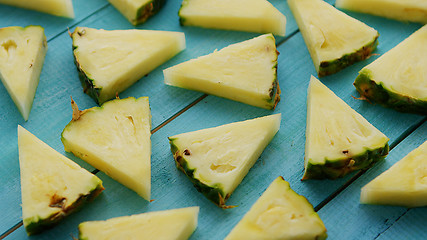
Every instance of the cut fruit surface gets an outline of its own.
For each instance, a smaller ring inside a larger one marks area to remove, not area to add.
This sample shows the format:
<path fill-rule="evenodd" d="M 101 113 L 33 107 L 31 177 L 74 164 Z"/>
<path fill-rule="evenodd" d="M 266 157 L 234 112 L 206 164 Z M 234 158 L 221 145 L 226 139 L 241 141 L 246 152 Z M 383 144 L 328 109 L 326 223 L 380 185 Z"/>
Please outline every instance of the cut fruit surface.
<path fill-rule="evenodd" d="M 227 208 L 225 202 L 240 183 L 279 129 L 280 127 L 281 115 L 278 114 L 224 125 L 213 128 L 205 129 L 181 134 L 169 137 L 172 152 L 178 169 L 182 171 L 188 176 L 199 192 L 203 194 L 210 200 L 222 208 Z"/>
<path fill-rule="evenodd" d="M 190 207 L 186 208 L 176 209 L 161 211 L 144 213 L 136 215 L 113 218 L 105 221 L 96 221 L 84 222 L 79 225 L 79 239 L 84 240 L 105 240 L 110 239 L 145 240 L 153 240 L 157 239 L 162 240 L 187 240 L 192 234 L 197 226 L 199 207 Z"/>
<path fill-rule="evenodd" d="M 314 210 L 312 205 L 308 202 L 306 198 L 294 192 L 290 187 L 289 183 L 285 181 L 281 176 L 274 180 L 267 189 L 224 240 L 239 240 L 243 239 L 248 240 L 273 239 L 311 239 L 322 240 L 327 238 L 326 229 L 322 221 Z"/>
<path fill-rule="evenodd" d="M 166 1 L 167 0 L 109 0 L 109 2 L 125 16 L 133 25 L 137 25 L 146 21 L 150 17 L 158 12 L 162 8 Z"/>
<path fill-rule="evenodd" d="M 361 70 L 354 83 L 355 87 L 362 97 L 368 100 L 399 111 L 421 114 L 427 115 L 427 24 L 395 47 Z"/>
<path fill-rule="evenodd" d="M 371 14 L 397 20 L 404 21 L 410 21 L 414 22 L 427 23 L 427 1 L 421 0 L 407 0 L 403 1 L 397 0 L 336 0 L 336 5 L 338 8 L 347 9 L 347 10 Z"/>
<path fill-rule="evenodd" d="M 115 97 L 116 93 L 122 92 L 141 78 L 177 54 L 185 48 L 185 38 L 184 33 L 163 31 L 143 30 L 119 30 L 107 31 L 81 27 L 77 27 L 72 34 L 75 63 L 79 72 L 80 79 L 85 93 L 90 96 L 99 104 Z"/>
<path fill-rule="evenodd" d="M 361 193 L 360 202 L 364 204 L 397 205 L 408 207 L 420 207 L 427 206 L 427 153 L 427 141 L 421 145 L 391 167 L 362 188 Z"/>
<path fill-rule="evenodd" d="M 333 179 L 344 176 L 351 171 L 368 168 L 385 157 L 388 153 L 389 148 L 388 143 L 388 138 L 342 100 L 312 75 L 308 90 L 306 139 L 305 154 L 305 171 L 303 179 L 318 179 L 329 178 Z"/>
<path fill-rule="evenodd" d="M 286 28 L 286 17 L 269 2 L 266 0 L 183 0 L 179 13 L 180 21 L 181 25 L 202 27 L 207 28 L 253 32 L 264 33 L 272 33 L 276 35 L 284 36 Z"/>
<path fill-rule="evenodd" d="M 164 70 L 165 83 L 170 85 L 198 91 L 241 102 L 251 105 L 268 109 L 274 109 L 280 99 L 280 89 L 278 85 L 277 74 L 277 63 L 278 53 L 276 49 L 275 40 L 272 34 L 267 34 L 242 42 L 234 44 L 215 52 L 177 65 Z"/>
<path fill-rule="evenodd" d="M 29 26 L 24 28 L 20 27 L 8 27 L 0 29 L 0 78 L 12 99 L 19 110 L 25 121 L 27 121 L 29 116 L 36 91 L 39 81 L 40 74 L 42 69 L 47 49 L 46 37 L 43 28 L 39 26 Z"/>
<path fill-rule="evenodd" d="M 292 11 L 309 51 L 319 77 L 333 74 L 354 63 L 368 58 L 377 45 L 378 32 L 374 29 L 338 10 L 322 0 L 289 0 L 288 3 Z"/>
<path fill-rule="evenodd" d="M 81 111 L 78 110 L 76 105 L 72 103 L 74 111 L 73 116 L 73 120 L 64 128 L 61 139 L 67 152 L 71 152 L 77 156 L 137 193 L 145 199 L 150 201 L 151 177 L 151 143 L 150 139 L 151 133 L 151 117 L 149 103 L 147 97 L 142 97 L 137 99 L 133 98 L 119 99 L 108 101 L 100 107 L 96 107 Z"/>
<path fill-rule="evenodd" d="M 19 125 L 18 127 L 19 164 L 20 162 L 22 205 L 23 223 L 28 235 L 35 234 L 53 226 L 66 216 L 75 211 L 86 202 L 93 199 L 103 191 L 102 181 L 97 177 L 81 167 L 69 159 L 60 154 L 29 132 Z"/>
<path fill-rule="evenodd" d="M 0 0 L 0 4 L 4 4 L 27 9 L 33 10 L 50 14 L 58 16 L 70 18 L 74 18 L 74 11 L 73 9 L 72 0 Z"/>

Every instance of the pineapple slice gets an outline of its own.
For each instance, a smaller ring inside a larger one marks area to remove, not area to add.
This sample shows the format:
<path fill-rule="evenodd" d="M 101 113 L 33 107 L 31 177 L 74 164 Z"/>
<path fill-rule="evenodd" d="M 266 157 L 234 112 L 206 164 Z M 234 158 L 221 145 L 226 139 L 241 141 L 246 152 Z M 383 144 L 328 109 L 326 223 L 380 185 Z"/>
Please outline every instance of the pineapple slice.
<path fill-rule="evenodd" d="M 174 56 L 185 48 L 185 38 L 184 33 L 163 31 L 141 30 L 116 30 L 112 31 L 100 30 L 82 27 L 77 27 L 72 34 L 75 62 L 79 73 L 81 82 L 85 92 L 90 96 L 99 104 L 111 99 L 118 93 L 123 91 L 154 69 Z"/>
<path fill-rule="evenodd" d="M 420 207 L 427 206 L 427 161 L 427 141 L 398 162 L 394 164 L 391 168 L 384 172 L 362 188 L 361 193 L 360 202 L 364 204 L 372 204 L 395 205 L 410 207 Z"/>
<path fill-rule="evenodd" d="M 219 51 L 177 65 L 169 68 L 163 71 L 166 84 L 170 85 L 198 91 L 226 98 L 262 108 L 270 109 L 274 109 L 280 99 L 280 89 L 278 85 L 277 74 L 277 61 L 278 53 L 276 49 L 275 40 L 272 34 L 266 34 L 249 40 L 231 45 Z"/>
<path fill-rule="evenodd" d="M 40 74 L 42 69 L 47 48 L 46 36 L 42 27 L 38 26 L 29 26 L 24 28 L 20 27 L 8 27 L 0 29 L 0 78 L 23 117 L 27 122 L 30 113 L 33 101 L 39 81 Z"/>
<path fill-rule="evenodd" d="M 69 18 L 74 18 L 74 12 L 72 2 L 72 0 L 0 0 L 0 4 L 4 4 L 27 9 L 33 10 L 50 14 L 57 16 Z"/>
<path fill-rule="evenodd" d="M 326 229 L 322 221 L 306 198 L 294 192 L 290 187 L 289 183 L 285 181 L 281 176 L 273 181 L 267 189 L 224 240 L 239 240 L 243 239 L 247 240 L 272 239 L 311 239 L 322 240 L 327 238 Z"/>
<path fill-rule="evenodd" d="M 269 2 L 266 0 L 183 0 L 181 7 L 178 14 L 180 18 L 180 25 L 195 26 L 207 28 L 253 32 L 264 33 L 272 33 L 281 36 L 285 36 L 286 24 L 286 17 Z"/>
<path fill-rule="evenodd" d="M 60 154 L 29 132 L 18 124 L 18 135 L 19 157 L 21 176 L 22 210 L 24 227 L 29 235 L 35 234 L 53 226 L 66 216 L 75 211 L 84 204 L 93 199 L 104 190 L 101 180 L 69 159 Z"/>
<path fill-rule="evenodd" d="M 129 239 L 144 239 L 151 240 L 155 239 L 168 240 L 187 240 L 192 234 L 197 226 L 199 207 L 189 207 L 187 208 L 176 209 L 161 211 L 144 213 L 136 215 L 113 218 L 105 221 L 92 221 L 79 224 L 79 239 L 86 240 Z"/>
<path fill-rule="evenodd" d="M 321 77 L 335 73 L 354 63 L 365 59 L 369 57 L 378 44 L 377 39 L 379 35 L 376 30 L 353 18 L 336 9 L 332 6 L 322 0 L 289 0 L 288 3 L 296 20 L 309 51 L 319 77 Z"/>
<path fill-rule="evenodd" d="M 272 139 L 280 127 L 281 115 L 277 114 L 264 117 L 224 125 L 212 128 L 176 135 L 169 138 L 171 148 L 177 167 L 187 175 L 198 191 L 205 195 L 207 198 L 222 208 L 229 208 L 225 204 L 225 202 L 249 171 L 261 154 L 264 149 Z"/>
<path fill-rule="evenodd" d="M 109 2 L 125 16 L 129 21 L 132 25 L 137 25 L 146 21 L 150 17 L 157 13 L 163 6 L 167 0 L 109 0 Z"/>
<path fill-rule="evenodd" d="M 357 90 L 364 99 L 378 103 L 384 106 L 393 108 L 399 111 L 422 114 L 427 115 L 427 24 L 401 43 L 361 70 L 354 83 Z"/>
<path fill-rule="evenodd" d="M 72 101 L 73 109 L 73 120 L 64 128 L 61 139 L 67 152 L 71 152 L 127 187 L 131 189 L 147 200 L 150 200 L 151 178 L 151 143 L 150 139 L 151 119 L 149 103 L 147 96 L 136 99 L 131 97 L 124 99 L 118 99 L 107 102 L 100 107 L 96 107 L 82 111 L 79 111 L 76 104 Z"/>
<path fill-rule="evenodd" d="M 402 1 L 392 0 L 336 0 L 336 6 L 339 8 L 375 15 L 398 20 L 403 21 L 407 21 L 418 22 L 426 24 L 427 22 L 427 1 L 423 0 L 406 0 Z"/>
<path fill-rule="evenodd" d="M 310 82 L 308 92 L 307 117 L 305 159 L 305 172 L 302 180 L 311 179 L 319 179 L 328 178 L 333 179 L 344 176 L 351 171 L 368 168 L 385 157 L 388 153 L 389 148 L 388 143 L 388 138 L 349 106 L 318 80 L 312 76 Z"/>

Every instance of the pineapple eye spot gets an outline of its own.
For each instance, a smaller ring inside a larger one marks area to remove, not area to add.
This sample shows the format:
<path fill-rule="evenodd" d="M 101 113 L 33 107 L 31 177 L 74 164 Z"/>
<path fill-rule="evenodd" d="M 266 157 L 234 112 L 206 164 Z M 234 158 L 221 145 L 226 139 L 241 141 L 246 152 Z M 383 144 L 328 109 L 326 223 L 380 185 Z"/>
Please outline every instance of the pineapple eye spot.
<path fill-rule="evenodd" d="M 215 164 L 211 164 L 210 169 L 216 172 L 221 173 L 227 173 L 235 169 L 236 167 L 229 164 L 221 164 L 217 165 Z"/>
<path fill-rule="evenodd" d="M 12 40 L 9 40 L 5 42 L 0 45 L 5 49 L 6 52 L 12 51 L 10 50 L 15 49 L 17 48 L 17 46 L 16 42 Z"/>

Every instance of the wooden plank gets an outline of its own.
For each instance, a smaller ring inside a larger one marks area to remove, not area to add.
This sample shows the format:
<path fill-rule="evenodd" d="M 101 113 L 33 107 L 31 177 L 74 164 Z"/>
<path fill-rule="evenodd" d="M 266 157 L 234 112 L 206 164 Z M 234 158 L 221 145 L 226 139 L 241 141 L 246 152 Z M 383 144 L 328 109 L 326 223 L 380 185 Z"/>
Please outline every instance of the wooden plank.
<path fill-rule="evenodd" d="M 0 233 L 5 232 L 21 220 L 19 173 L 18 154 L 16 132 L 17 123 L 22 125 L 59 152 L 74 160 L 82 166 L 92 171 L 94 168 L 68 153 L 64 152 L 60 137 L 61 132 L 71 118 L 70 101 L 71 94 L 82 109 L 95 106 L 94 101 L 83 93 L 73 61 L 71 46 L 71 41 L 67 33 L 63 33 L 48 43 L 49 47 L 30 117 L 28 122 L 24 122 L 2 84 L 0 88 L 0 108 L 2 112 L 0 116 L 0 150 L 2 154 L 0 158 L 0 174 L 2 178 L 2 186 L 0 190 L 0 210 L 3 214 L 0 218 Z M 192 58 L 212 52 L 216 49 L 257 36 L 259 34 L 253 33 L 213 30 L 179 26 L 177 13 L 180 5 L 180 1 L 169 1 L 163 10 L 137 28 L 159 30 L 182 31 L 186 33 L 188 49 L 154 71 L 120 95 L 121 97 L 134 96 L 149 96 L 152 113 L 153 128 L 159 125 L 204 94 L 163 85 L 162 69 Z M 128 29 L 133 27 L 115 8 L 109 5 L 104 6 L 104 0 L 100 5 L 102 9 L 80 23 L 78 21 L 89 15 L 98 1 L 75 1 L 76 21 L 67 20 L 36 12 L 4 6 L 0 6 L 0 23 L 19 25 L 37 24 L 46 25 L 47 35 L 51 38 L 61 31 L 65 31 L 66 27 L 76 23 L 80 26 L 108 29 Z M 273 4 L 284 12 L 290 12 L 284 1 L 274 0 Z M 295 22 L 290 21 L 291 30 L 297 31 Z M 279 42 L 285 38 L 278 38 Z M 18 16 L 27 16 L 22 19 Z"/>
<path fill-rule="evenodd" d="M 377 176 L 386 170 L 413 150 L 427 140 L 427 123 L 425 123 L 393 149 L 386 160 L 369 170 L 318 212 L 320 216 L 323 220 L 328 230 L 328 234 L 331 239 L 374 239 L 384 231 L 391 226 L 391 228 L 379 239 L 391 239 L 386 236 L 393 236 L 393 239 L 425 239 L 426 234 L 425 229 L 426 212 L 424 208 L 416 208 L 412 209 L 406 214 L 408 208 L 391 206 L 365 205 L 359 204 L 360 192 L 361 188 Z M 400 230 L 406 229 L 395 235 L 390 234 L 396 233 Z M 425 221 L 416 221 L 423 219 Z"/>
<path fill-rule="evenodd" d="M 395 222 L 384 232 L 379 235 L 376 239 L 380 240 L 395 239 L 427 239 L 427 233 L 425 228 L 425 224 L 427 221 L 427 208 L 421 208 L 409 209 Z"/>
<path fill-rule="evenodd" d="M 65 18 L 30 10 L 4 5 L 0 5 L 0 28 L 10 26 L 18 26 L 39 25 L 45 28 L 45 33 L 48 39 L 50 39 L 60 33 L 66 31 L 66 29 L 81 21 L 90 15 L 108 5 L 110 4 L 104 0 L 73 0 L 73 3 L 75 15 L 74 19 Z"/>

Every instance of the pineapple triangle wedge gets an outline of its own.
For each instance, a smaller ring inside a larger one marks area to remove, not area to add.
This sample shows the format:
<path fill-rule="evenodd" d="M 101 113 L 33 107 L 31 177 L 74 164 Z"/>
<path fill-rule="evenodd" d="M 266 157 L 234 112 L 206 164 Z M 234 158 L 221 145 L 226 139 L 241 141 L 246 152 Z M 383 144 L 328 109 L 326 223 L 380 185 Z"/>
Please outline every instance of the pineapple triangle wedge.
<path fill-rule="evenodd" d="M 36 91 L 39 81 L 40 74 L 43 66 L 45 57 L 47 50 L 47 43 L 43 28 L 39 26 L 30 26 L 26 27 L 8 27 L 0 29 L 0 78 L 12 99 L 26 122 L 30 113 Z"/>
<path fill-rule="evenodd" d="M 90 221 L 79 224 L 79 239 L 93 240 L 110 239 L 121 239 L 136 240 L 143 239 L 152 240 L 156 239 L 163 240 L 187 240 L 193 233 L 197 226 L 199 207 L 189 207 L 185 208 L 168 210 L 153 212 L 149 212 L 135 215 L 119 217 L 106 220 L 107 221 Z"/>
<path fill-rule="evenodd" d="M 334 179 L 345 175 L 350 172 L 361 169 L 367 169 L 377 162 L 383 159 L 388 153 L 389 148 L 388 143 L 388 138 L 348 105 L 312 75 L 308 89 L 307 112 L 306 143 L 305 150 L 305 172 L 302 180 L 311 179 L 322 179 L 327 178 Z"/>
<path fill-rule="evenodd" d="M 427 25 L 425 25 L 399 44 L 362 69 L 355 81 L 354 85 L 362 98 L 402 112 L 406 112 L 427 115 Z"/>
<path fill-rule="evenodd" d="M 243 239 L 248 240 L 273 239 L 310 239 L 323 240 L 327 238 L 326 229 L 322 221 L 306 198 L 294 192 L 290 187 L 289 183 L 281 177 L 276 178 L 267 189 L 224 240 L 239 240 Z"/>
<path fill-rule="evenodd" d="M 378 42 L 377 39 L 379 35 L 376 30 L 338 10 L 322 0 L 288 0 L 288 3 L 296 20 L 312 59 L 319 77 L 321 77 L 335 73 L 348 66 L 356 62 L 368 58 L 376 47 Z"/>
<path fill-rule="evenodd" d="M 123 91 L 132 85 L 141 78 L 180 52 L 185 49 L 185 38 L 184 33 L 167 31 L 139 30 L 134 29 L 128 30 L 116 30 L 110 31 L 81 27 L 77 27 L 71 35 L 73 42 L 73 50 L 75 61 L 84 92 L 95 100 L 99 104 L 114 98 L 116 94 Z"/>
<path fill-rule="evenodd" d="M 371 14 L 388 18 L 402 21 L 406 21 L 417 22 L 427 24 L 427 1 L 421 0 L 406 0 L 402 1 L 392 0 L 336 0 L 336 5 L 338 8 L 347 9 L 347 10 Z"/>
<path fill-rule="evenodd" d="M 224 204 L 243 179 L 280 128 L 281 114 L 267 116 L 258 118 L 224 125 L 212 128 L 185 133 L 169 137 L 172 152 L 178 169 L 184 172 L 194 185 L 198 191 L 205 195 L 210 200 L 222 208 L 230 208 Z"/>
<path fill-rule="evenodd" d="M 384 172 L 366 185 L 361 190 L 360 202 L 364 204 L 399 205 L 397 206 L 414 207 L 420 207 L 427 206 L 427 186 L 425 177 L 427 174 L 427 141 L 411 152 L 401 160 L 394 164 L 391 168 Z"/>
<path fill-rule="evenodd" d="M 280 99 L 280 89 L 278 85 L 277 74 L 277 63 L 278 53 L 276 49 L 275 40 L 272 34 L 267 34 L 242 42 L 234 44 L 215 52 L 177 65 L 169 68 L 163 71 L 166 84 L 210 94 L 255 106 L 267 109 L 274 109 Z"/>
<path fill-rule="evenodd" d="M 69 18 L 74 18 L 74 12 L 72 2 L 72 0 L 0 0 L 0 4 L 4 4 L 13 6 L 37 11 L 46 13 L 57 16 Z"/>
<path fill-rule="evenodd" d="M 100 107 L 94 107 L 83 111 L 79 111 L 76 104 L 72 101 L 73 111 L 73 120 L 64 128 L 61 139 L 67 152 L 71 152 L 75 155 L 137 193 L 145 199 L 150 201 L 151 181 L 151 117 L 149 103 L 147 96 L 136 99 L 131 97 L 124 99 L 117 99 L 106 102 Z"/>
<path fill-rule="evenodd" d="M 74 162 L 60 154 L 22 127 L 18 125 L 18 136 L 19 158 L 21 177 L 21 184 L 23 223 L 28 235 L 39 233 L 44 230 L 53 226 L 66 216 L 75 211 L 80 207 L 97 196 L 104 190 L 101 180 L 93 174 L 82 168 Z"/>
<path fill-rule="evenodd" d="M 272 33 L 276 35 L 283 36 L 285 35 L 286 25 L 286 17 L 267 0 L 183 0 L 181 7 L 179 11 L 180 23 L 182 25 L 218 29 L 242 31 L 264 33 Z"/>

